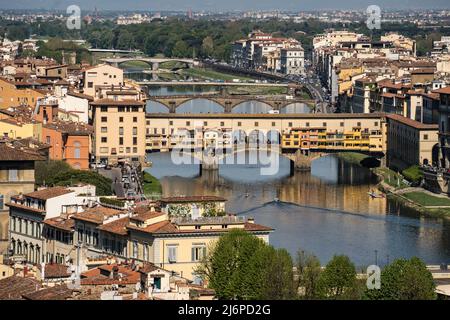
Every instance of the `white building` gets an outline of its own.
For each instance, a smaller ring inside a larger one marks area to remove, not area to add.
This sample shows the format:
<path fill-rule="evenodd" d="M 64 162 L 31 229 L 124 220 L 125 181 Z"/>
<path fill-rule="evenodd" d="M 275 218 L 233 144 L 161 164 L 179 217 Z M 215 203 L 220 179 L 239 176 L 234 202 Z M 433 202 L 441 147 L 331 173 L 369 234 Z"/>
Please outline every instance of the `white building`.
<path fill-rule="evenodd" d="M 292 74 L 297 75 L 304 74 L 305 69 L 304 66 L 304 48 L 285 48 L 281 50 L 280 54 L 281 66 L 281 73 L 286 74 Z"/>

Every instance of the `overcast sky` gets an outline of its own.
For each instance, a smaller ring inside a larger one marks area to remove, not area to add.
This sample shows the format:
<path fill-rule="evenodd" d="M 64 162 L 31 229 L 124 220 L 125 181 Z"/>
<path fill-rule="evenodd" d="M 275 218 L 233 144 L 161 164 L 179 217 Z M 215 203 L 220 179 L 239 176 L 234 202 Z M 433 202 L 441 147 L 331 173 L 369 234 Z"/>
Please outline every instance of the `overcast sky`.
<path fill-rule="evenodd" d="M 13 1 L 9 0 L 0 0 L 0 9 L 64 9 L 71 4 L 75 4 L 80 6 L 82 10 L 91 10 L 96 7 L 100 10 L 133 10 L 162 11 L 166 10 L 179 11 L 184 11 L 190 8 L 195 11 L 202 10 L 212 11 L 251 10 L 268 10 L 272 9 L 283 10 L 303 10 L 326 9 L 365 9 L 369 5 L 378 5 L 382 8 L 391 9 L 439 8 L 450 8 L 450 0 L 17 0 Z"/>

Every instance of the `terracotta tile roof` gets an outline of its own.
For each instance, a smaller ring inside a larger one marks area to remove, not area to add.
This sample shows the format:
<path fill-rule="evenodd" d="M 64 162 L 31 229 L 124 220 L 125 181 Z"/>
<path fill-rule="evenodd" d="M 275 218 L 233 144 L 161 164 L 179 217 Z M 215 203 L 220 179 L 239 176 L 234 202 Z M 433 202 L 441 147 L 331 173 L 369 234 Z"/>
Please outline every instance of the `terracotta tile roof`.
<path fill-rule="evenodd" d="M 444 94 L 450 94 L 450 86 L 448 86 L 446 87 L 432 91 L 433 93 Z"/>
<path fill-rule="evenodd" d="M 48 219 L 44 220 L 44 223 L 52 227 L 62 230 L 66 231 L 73 232 L 74 230 L 75 221 L 73 219 L 61 217 L 55 217 Z"/>
<path fill-rule="evenodd" d="M 71 273 L 69 267 L 65 265 L 59 264 L 51 264 L 51 263 L 45 265 L 44 274 L 45 279 L 58 278 L 67 278 L 71 276 Z M 41 265 L 38 265 L 38 269 L 41 270 Z"/>
<path fill-rule="evenodd" d="M 150 219 L 165 215 L 167 213 L 151 211 L 150 210 L 146 212 L 139 213 L 131 217 L 130 216 L 130 220 L 134 220 L 143 222 L 149 219 Z"/>
<path fill-rule="evenodd" d="M 95 99 L 92 96 L 85 94 L 72 91 L 68 91 L 67 94 L 68 95 L 81 98 L 86 99 L 90 101 L 92 101 Z"/>
<path fill-rule="evenodd" d="M 127 227 L 129 223 L 130 219 L 129 217 L 124 217 L 126 218 L 121 218 L 105 224 L 98 226 L 97 229 L 107 232 L 120 235 L 127 235 Z"/>
<path fill-rule="evenodd" d="M 50 199 L 56 197 L 74 192 L 74 191 L 68 189 L 64 187 L 51 187 L 53 188 L 48 188 L 40 190 L 25 194 L 25 196 L 37 199 L 44 200 Z"/>
<path fill-rule="evenodd" d="M 41 288 L 41 283 L 37 280 L 33 278 L 27 277 L 12 276 L 0 280 L 0 300 L 18 300 L 22 299 L 22 296 L 33 293 Z"/>
<path fill-rule="evenodd" d="M 38 213 L 45 213 L 46 211 L 44 210 L 31 207 L 17 203 L 10 202 L 5 204 L 5 205 L 9 207 L 14 207 L 20 209 L 21 209 Z M 17 199 L 17 196 L 10 197 L 13 198 Z"/>
<path fill-rule="evenodd" d="M 438 124 L 424 124 L 418 121 L 413 120 L 409 118 L 396 114 L 387 114 L 385 118 L 390 119 L 397 121 L 414 128 L 421 130 L 438 130 L 439 128 Z"/>
<path fill-rule="evenodd" d="M 22 297 L 26 300 L 67 300 L 67 299 L 72 297 L 72 294 L 73 290 L 68 288 L 67 289 L 67 285 L 56 285 L 58 286 L 51 287 L 22 295 Z"/>
<path fill-rule="evenodd" d="M 140 273 L 137 271 L 131 270 L 130 266 L 114 264 L 115 265 L 103 265 L 85 272 L 81 274 L 81 285 L 100 285 L 123 284 L 135 284 L 140 282 Z M 114 269 L 118 276 L 111 278 L 110 274 L 113 270 Z"/>
<path fill-rule="evenodd" d="M 225 198 L 217 196 L 187 196 L 185 197 L 165 197 L 160 199 L 159 201 L 163 203 L 180 203 L 199 202 L 211 202 L 218 201 L 222 202 L 227 201 Z"/>
<path fill-rule="evenodd" d="M 89 125 L 82 123 L 63 121 L 56 121 L 58 122 L 54 122 L 43 125 L 43 127 L 61 132 L 65 134 L 76 136 L 84 136 L 91 135 L 94 131 L 93 127 Z"/>
<path fill-rule="evenodd" d="M 219 229 L 199 229 L 181 230 L 177 228 L 176 224 L 169 221 L 163 221 L 148 226 L 144 228 L 141 228 L 129 225 L 128 229 L 140 231 L 148 233 L 159 234 L 179 234 L 200 233 L 198 234 L 207 233 L 218 233 L 227 232 L 233 228 Z M 244 230 L 256 232 L 261 231 L 266 232 L 273 231 L 273 228 L 268 227 L 253 223 L 245 222 L 244 225 Z"/>
<path fill-rule="evenodd" d="M 36 152 L 32 152 L 24 149 L 22 150 L 7 143 L 0 141 L 0 161 L 40 161 L 45 160 L 45 158 Z"/>
<path fill-rule="evenodd" d="M 106 207 L 102 206 L 96 206 L 98 207 L 90 208 L 81 213 L 77 213 L 70 218 L 77 220 L 81 220 L 90 222 L 98 224 L 102 224 L 105 219 L 112 216 L 121 214 L 125 212 L 125 211 Z"/>

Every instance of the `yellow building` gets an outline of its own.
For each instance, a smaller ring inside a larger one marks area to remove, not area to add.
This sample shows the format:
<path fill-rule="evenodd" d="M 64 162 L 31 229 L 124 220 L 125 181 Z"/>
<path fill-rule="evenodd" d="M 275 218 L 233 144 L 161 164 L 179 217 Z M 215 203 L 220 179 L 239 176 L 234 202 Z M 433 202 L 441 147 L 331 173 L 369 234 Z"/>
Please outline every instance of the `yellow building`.
<path fill-rule="evenodd" d="M 38 121 L 34 120 L 32 116 L 33 108 L 29 106 L 20 106 L 12 108 L 4 109 L 0 109 L 0 133 L 2 136 L 6 136 L 13 139 L 30 138 L 31 137 L 37 140 L 41 140 L 42 130 L 42 123 Z"/>
<path fill-rule="evenodd" d="M 5 79 L 0 78 L 0 109 L 4 109 L 10 107 L 25 105 L 29 105 L 34 106 L 38 99 L 44 96 L 44 94 L 36 89 L 26 88 L 22 89 L 18 89 L 14 83 Z"/>
<path fill-rule="evenodd" d="M 140 92 L 135 90 L 111 90 L 104 93 L 104 98 L 91 102 L 92 114 L 94 130 L 94 142 L 93 146 L 96 162 L 115 163 L 120 159 L 126 159 L 143 163 L 145 159 L 146 150 L 146 133 L 145 104 L 142 96 Z"/>
<path fill-rule="evenodd" d="M 80 255 L 83 263 L 93 258 L 98 258 L 100 254 L 115 257 L 120 260 L 132 260 L 143 263 L 150 262 L 157 266 L 177 273 L 181 276 L 190 279 L 195 279 L 194 269 L 213 243 L 218 240 L 221 235 L 235 228 L 247 231 L 268 242 L 269 235 L 274 229 L 264 226 L 255 224 L 253 219 L 234 216 L 199 217 L 195 218 L 169 216 L 168 213 L 138 208 L 131 214 L 126 210 L 115 209 L 99 206 L 71 216 L 75 223 L 68 228 L 74 231 L 73 243 L 83 242 L 83 249 Z M 59 245 L 61 252 L 64 256 L 73 255 L 74 251 Z M 67 221 L 63 225 L 70 225 Z"/>
<path fill-rule="evenodd" d="M 34 166 L 36 161 L 45 159 L 35 152 L 20 149 L 14 147 L 8 142 L 0 140 L 0 254 L 6 250 L 8 238 L 8 219 L 9 221 L 8 208 L 4 205 L 10 201 L 11 196 L 28 193 L 34 191 L 35 177 Z"/>
<path fill-rule="evenodd" d="M 438 159 L 438 136 L 439 128 L 438 124 L 425 124 L 400 115 L 390 114 L 386 116 L 388 127 L 388 145 L 387 156 L 388 166 L 397 169 L 402 170 L 413 165 L 437 165 Z"/>

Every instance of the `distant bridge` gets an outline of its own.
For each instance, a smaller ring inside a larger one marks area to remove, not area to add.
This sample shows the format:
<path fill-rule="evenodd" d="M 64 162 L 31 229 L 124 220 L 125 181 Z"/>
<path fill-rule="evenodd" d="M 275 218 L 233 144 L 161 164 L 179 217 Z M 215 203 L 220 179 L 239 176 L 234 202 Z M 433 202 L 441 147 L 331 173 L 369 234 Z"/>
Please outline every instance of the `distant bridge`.
<path fill-rule="evenodd" d="M 103 49 L 95 48 L 91 48 L 87 50 L 90 52 L 99 52 L 112 53 L 131 54 L 142 54 L 142 51 L 136 50 L 131 50 L 113 49 Z"/>
<path fill-rule="evenodd" d="M 160 96 L 151 96 L 147 100 L 157 102 L 167 107 L 170 113 L 175 113 L 177 108 L 184 103 L 196 99 L 206 99 L 214 102 L 223 107 L 225 113 L 231 113 L 233 108 L 242 103 L 249 101 L 257 101 L 269 105 L 274 110 L 281 110 L 282 108 L 292 104 L 299 103 L 314 104 L 316 100 L 296 98 L 289 99 L 284 96 L 265 96 L 243 95 L 220 95 L 199 94 L 195 95 L 182 95 Z"/>
<path fill-rule="evenodd" d="M 190 85 L 213 86 L 237 86 L 241 87 L 243 86 L 266 87 L 290 87 L 293 85 L 289 83 L 266 83 L 244 82 L 229 82 L 207 81 L 172 81 L 174 82 L 168 81 L 137 81 L 137 84 L 141 85 L 154 86 L 183 86 Z M 294 85 L 299 88 L 302 86 Z"/>
<path fill-rule="evenodd" d="M 111 58 L 105 58 L 100 60 L 110 65 L 117 67 L 121 64 L 125 62 L 135 61 L 139 61 L 147 63 L 152 69 L 154 71 L 158 70 L 161 63 L 170 62 L 177 62 L 184 63 L 186 66 L 191 67 L 199 62 L 192 59 L 178 58 L 161 58 L 145 57 L 141 57 L 133 57 Z"/>

